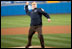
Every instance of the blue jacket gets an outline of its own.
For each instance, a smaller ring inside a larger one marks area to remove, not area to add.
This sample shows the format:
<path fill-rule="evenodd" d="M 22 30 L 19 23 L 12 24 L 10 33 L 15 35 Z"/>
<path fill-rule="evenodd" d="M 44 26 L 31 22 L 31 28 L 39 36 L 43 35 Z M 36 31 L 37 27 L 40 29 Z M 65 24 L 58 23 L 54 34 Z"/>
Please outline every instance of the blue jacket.
<path fill-rule="evenodd" d="M 28 16 L 29 15 L 31 18 L 31 22 L 30 26 L 42 25 L 42 16 L 43 14 L 46 18 L 50 18 L 48 14 L 40 8 L 36 8 L 31 11 L 28 10 L 28 5 L 26 5 L 25 8 L 25 10 Z"/>

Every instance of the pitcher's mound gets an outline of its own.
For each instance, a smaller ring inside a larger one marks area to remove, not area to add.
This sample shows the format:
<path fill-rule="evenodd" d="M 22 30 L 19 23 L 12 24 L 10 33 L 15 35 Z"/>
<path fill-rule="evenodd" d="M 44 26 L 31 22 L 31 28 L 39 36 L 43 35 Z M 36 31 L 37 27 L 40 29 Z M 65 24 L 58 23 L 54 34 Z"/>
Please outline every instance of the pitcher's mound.
<path fill-rule="evenodd" d="M 31 46 L 28 48 L 41 48 L 41 46 Z M 26 48 L 24 47 L 12 47 L 15 48 Z M 47 48 L 53 48 L 51 47 L 44 47 Z"/>

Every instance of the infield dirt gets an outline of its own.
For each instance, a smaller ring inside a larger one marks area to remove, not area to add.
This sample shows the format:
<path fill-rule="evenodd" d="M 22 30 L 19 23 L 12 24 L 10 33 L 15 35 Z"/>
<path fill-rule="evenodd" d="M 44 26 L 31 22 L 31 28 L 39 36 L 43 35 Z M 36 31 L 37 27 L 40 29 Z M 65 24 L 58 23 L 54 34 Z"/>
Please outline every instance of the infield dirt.
<path fill-rule="evenodd" d="M 71 33 L 71 25 L 67 26 L 43 26 L 42 29 L 42 33 L 45 34 L 49 34 L 62 33 Z M 24 34 L 28 34 L 29 28 L 30 27 L 21 27 L 17 28 L 1 28 L 1 35 L 11 35 Z"/>

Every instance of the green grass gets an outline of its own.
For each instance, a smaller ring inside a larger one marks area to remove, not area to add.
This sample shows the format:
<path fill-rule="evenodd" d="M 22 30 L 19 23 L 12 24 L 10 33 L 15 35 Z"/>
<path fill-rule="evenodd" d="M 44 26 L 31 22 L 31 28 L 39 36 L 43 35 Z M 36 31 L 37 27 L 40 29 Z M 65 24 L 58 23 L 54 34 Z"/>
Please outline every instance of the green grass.
<path fill-rule="evenodd" d="M 44 35 L 45 46 L 51 47 L 62 48 L 71 48 L 71 34 L 44 34 L 43 37 Z M 5 48 L 14 47 L 26 46 L 27 44 L 27 37 L 29 36 L 25 35 L 1 35 L 1 48 Z M 38 38 L 38 35 L 36 33 L 33 37 L 32 42 L 33 47 L 35 45 L 39 45 L 40 47 L 40 42 Z"/>
<path fill-rule="evenodd" d="M 11 28 L 14 27 L 12 28 L 17 27 L 29 27 L 30 25 L 30 20 L 31 20 L 29 16 L 25 15 L 27 16 L 1 16 L 1 28 Z M 51 23 L 48 23 L 47 19 L 43 16 L 42 18 L 43 22 L 43 26 L 46 26 L 53 25 L 51 26 L 56 25 L 71 25 L 71 14 L 54 14 L 50 15 L 51 19 Z"/>
<path fill-rule="evenodd" d="M 44 34 L 45 46 L 51 47 L 62 48 L 71 48 L 71 34 Z M 29 27 L 30 25 L 30 20 L 31 20 L 29 16 L 25 15 L 27 16 L 1 16 L 1 28 L 8 28 L 21 27 Z M 17 47 L 20 46 L 18 47 L 22 46 L 26 46 L 27 42 L 27 35 L 1 35 L 1 48 L 15 47 Z M 53 26 L 57 25 L 55 26 L 60 25 L 71 25 L 71 14 L 52 14 L 50 15 L 51 19 L 51 23 L 48 23 L 47 19 L 43 16 L 42 18 L 43 24 L 43 26 Z M 33 36 L 32 45 L 40 45 L 40 42 L 37 36 L 37 34 L 36 34 Z"/>

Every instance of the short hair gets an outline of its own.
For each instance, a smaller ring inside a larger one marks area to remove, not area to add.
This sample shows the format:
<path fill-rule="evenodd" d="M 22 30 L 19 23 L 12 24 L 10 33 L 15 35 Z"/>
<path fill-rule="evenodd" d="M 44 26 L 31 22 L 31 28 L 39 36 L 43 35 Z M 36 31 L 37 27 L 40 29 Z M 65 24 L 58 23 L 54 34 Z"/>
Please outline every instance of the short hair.
<path fill-rule="evenodd" d="M 31 4 L 37 4 L 34 0 Z"/>

